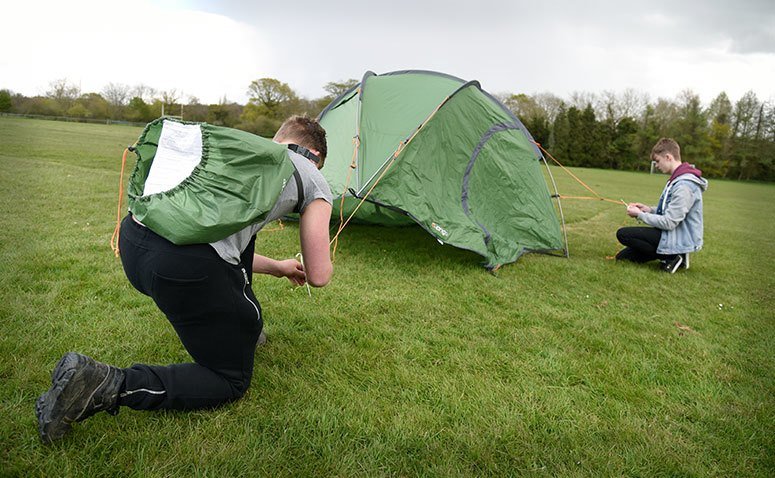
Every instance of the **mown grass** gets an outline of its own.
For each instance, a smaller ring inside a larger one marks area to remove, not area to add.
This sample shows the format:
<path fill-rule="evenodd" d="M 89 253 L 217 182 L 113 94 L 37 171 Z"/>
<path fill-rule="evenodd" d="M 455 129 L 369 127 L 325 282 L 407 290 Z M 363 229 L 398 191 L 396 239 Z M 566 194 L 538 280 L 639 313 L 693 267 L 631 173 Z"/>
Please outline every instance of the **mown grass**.
<path fill-rule="evenodd" d="M 263 306 L 269 343 L 257 350 L 253 385 L 243 400 L 213 411 L 143 413 L 125 409 L 115 418 L 102 413 L 76 426 L 69 438 L 47 448 L 38 441 L 33 408 L 36 397 L 48 387 L 50 370 L 64 351 L 75 350 L 117 365 L 187 361 L 188 355 L 152 302 L 132 289 L 107 245 L 114 226 L 120 152 L 140 134 L 137 128 L 0 118 L 0 444 L 0 476 L 735 476 L 775 475 L 775 339 L 773 323 L 773 185 L 712 181 L 706 196 L 706 248 L 693 256 L 692 269 L 669 276 L 652 267 L 621 265 L 605 258 L 617 252 L 614 229 L 629 223 L 621 207 L 597 201 L 565 201 L 571 259 L 530 254 L 492 275 L 479 266 L 479 256 L 439 244 L 420 229 L 349 226 L 338 245 L 333 284 L 308 296 L 305 289 L 293 290 L 285 281 L 258 276 L 253 287 Z M 654 202 L 666 178 L 635 173 L 574 169 L 588 184 L 608 198 Z M 298 251 L 297 226 L 288 223 L 282 231 L 260 233 L 257 248 L 269 256 L 291 257 Z M 585 191 L 558 169 L 553 171 L 563 194 L 580 195 Z"/>

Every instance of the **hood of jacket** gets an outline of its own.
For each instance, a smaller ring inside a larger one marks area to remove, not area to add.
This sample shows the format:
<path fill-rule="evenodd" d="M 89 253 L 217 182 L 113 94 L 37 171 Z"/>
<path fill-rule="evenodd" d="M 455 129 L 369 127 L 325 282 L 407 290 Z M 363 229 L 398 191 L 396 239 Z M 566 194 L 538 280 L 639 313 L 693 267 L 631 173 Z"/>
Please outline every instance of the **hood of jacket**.
<path fill-rule="evenodd" d="M 702 177 L 702 171 L 697 168 L 692 164 L 686 163 L 684 162 L 675 169 L 668 181 L 668 183 L 674 182 L 680 180 L 688 180 L 699 185 L 703 191 L 707 190 L 708 182 L 705 178 Z"/>

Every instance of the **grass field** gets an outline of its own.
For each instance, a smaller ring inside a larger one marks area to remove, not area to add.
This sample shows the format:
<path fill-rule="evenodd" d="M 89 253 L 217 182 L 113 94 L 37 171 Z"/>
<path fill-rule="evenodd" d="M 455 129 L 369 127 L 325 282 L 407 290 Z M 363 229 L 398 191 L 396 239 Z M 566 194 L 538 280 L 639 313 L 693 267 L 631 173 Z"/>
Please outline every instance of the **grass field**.
<path fill-rule="evenodd" d="M 692 257 L 692 268 L 669 276 L 652 267 L 625 266 L 605 259 L 617 251 L 614 230 L 628 223 L 622 207 L 601 202 L 565 201 L 571 259 L 530 254 L 492 275 L 479 266 L 479 256 L 439 244 L 421 229 L 348 226 L 339 243 L 333 283 L 308 297 L 305 289 L 292 290 L 287 281 L 257 276 L 253 287 L 263 306 L 269 343 L 257 350 L 253 385 L 243 400 L 213 411 L 140 413 L 125 408 L 116 418 L 102 413 L 78 425 L 66 439 L 48 448 L 39 442 L 33 410 L 36 397 L 48 388 L 51 368 L 65 351 L 75 350 L 116 365 L 189 361 L 187 354 L 151 300 L 132 290 L 108 244 L 114 226 L 121 152 L 141 131 L 136 128 L 0 118 L 0 427 L 0 476 L 215 476 L 775 476 L 775 335 L 773 290 L 775 185 L 712 181 L 705 196 L 706 248 Z M 636 173 L 573 169 L 605 197 L 655 203 L 666 177 Z M 291 257 L 298 251 L 297 228 L 292 223 L 280 231 L 260 233 L 256 248 L 269 257 Z M 584 193 L 566 174 L 554 171 L 563 194 Z"/>

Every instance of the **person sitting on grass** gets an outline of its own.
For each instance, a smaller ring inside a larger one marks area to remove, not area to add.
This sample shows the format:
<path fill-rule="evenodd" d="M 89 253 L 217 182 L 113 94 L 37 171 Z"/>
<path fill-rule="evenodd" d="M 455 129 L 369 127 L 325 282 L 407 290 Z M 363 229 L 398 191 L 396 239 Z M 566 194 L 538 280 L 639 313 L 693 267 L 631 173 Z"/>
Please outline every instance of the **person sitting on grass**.
<path fill-rule="evenodd" d="M 123 266 L 130 283 L 140 292 L 151 297 L 168 320 L 194 361 L 163 366 L 136 364 L 128 368 L 118 368 L 74 352 L 65 353 L 54 368 L 51 388 L 40 396 L 36 404 L 39 434 L 44 444 L 59 440 L 69 431 L 73 422 L 80 421 L 100 411 L 117 414 L 120 406 L 141 410 L 177 409 L 188 410 L 212 408 L 241 398 L 248 389 L 253 371 L 255 347 L 261 341 L 263 324 L 261 309 L 251 287 L 251 272 L 283 277 L 298 285 L 326 286 L 333 273 L 329 250 L 329 224 L 332 200 L 330 188 L 320 172 L 327 152 L 325 132 L 316 120 L 294 115 L 283 124 L 273 140 L 278 143 L 295 145 L 289 155 L 298 174 L 296 181 L 289 180 L 265 219 L 217 242 L 209 244 L 176 245 L 157 234 L 129 214 L 121 223 L 120 252 Z M 254 253 L 256 234 L 263 226 L 294 211 L 300 212 L 299 233 L 304 263 L 294 259 L 276 260 Z"/>
<path fill-rule="evenodd" d="M 680 146 L 674 139 L 662 138 L 653 147 L 650 157 L 660 171 L 670 175 L 656 207 L 652 207 L 639 203 L 631 203 L 627 205 L 627 215 L 636 219 L 652 227 L 622 227 L 616 233 L 619 242 L 625 246 L 616 256 L 616 260 L 623 260 L 642 263 L 660 259 L 662 270 L 671 274 L 680 268 L 689 269 L 689 253 L 701 250 L 703 243 L 703 192 L 708 188 L 708 181 L 702 177 L 702 172 L 693 165 L 681 161 Z"/>

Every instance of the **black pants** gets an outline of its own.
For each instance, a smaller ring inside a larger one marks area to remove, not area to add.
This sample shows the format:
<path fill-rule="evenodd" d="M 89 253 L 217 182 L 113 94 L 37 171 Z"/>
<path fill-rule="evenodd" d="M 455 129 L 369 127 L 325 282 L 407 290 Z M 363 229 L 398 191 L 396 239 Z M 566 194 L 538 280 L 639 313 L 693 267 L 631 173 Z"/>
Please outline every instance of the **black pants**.
<path fill-rule="evenodd" d="M 616 234 L 618 241 L 626 247 L 616 255 L 616 260 L 625 260 L 639 263 L 643 263 L 658 259 L 663 260 L 672 259 L 676 255 L 663 255 L 656 252 L 661 238 L 662 230 L 651 227 L 623 227 L 618 230 Z"/>
<path fill-rule="evenodd" d="M 249 285 L 255 236 L 243 255 L 241 265 L 232 265 L 220 258 L 212 247 L 206 244 L 177 246 L 127 217 L 122 221 L 120 239 L 121 260 L 127 277 L 136 289 L 152 298 L 171 324 L 194 362 L 164 366 L 136 364 L 126 370 L 125 388 L 120 395 L 120 404 L 136 409 L 193 409 L 213 407 L 240 398 L 246 391 L 251 381 L 256 343 L 263 325 L 260 306 Z"/>

